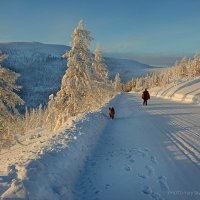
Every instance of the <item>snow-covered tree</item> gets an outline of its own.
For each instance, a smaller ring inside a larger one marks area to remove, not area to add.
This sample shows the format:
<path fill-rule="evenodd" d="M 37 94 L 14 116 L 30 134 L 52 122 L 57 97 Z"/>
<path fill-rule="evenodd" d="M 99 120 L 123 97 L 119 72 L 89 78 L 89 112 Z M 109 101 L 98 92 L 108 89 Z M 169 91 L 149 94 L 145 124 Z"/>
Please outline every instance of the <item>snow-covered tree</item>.
<path fill-rule="evenodd" d="M 190 58 L 188 61 L 187 67 L 188 71 L 188 79 L 191 80 L 195 77 L 195 70 L 193 66 L 193 60 Z"/>
<path fill-rule="evenodd" d="M 35 129 L 43 126 L 44 124 L 45 126 L 47 114 L 47 109 L 43 109 L 41 103 L 38 108 L 32 109 L 30 112 L 26 107 L 26 110 L 23 121 L 24 127 L 24 132 L 28 132 L 27 131 Z"/>
<path fill-rule="evenodd" d="M 97 75 L 97 80 L 101 81 L 99 82 L 103 82 L 107 83 L 108 81 L 108 72 L 107 67 L 105 63 L 105 61 L 102 56 L 99 45 L 98 45 L 95 50 L 94 52 L 95 58 L 95 62 L 93 64 L 95 68 Z"/>
<path fill-rule="evenodd" d="M 72 44 L 72 49 L 64 55 L 68 58 L 67 70 L 62 79 L 61 88 L 57 93 L 55 97 L 49 102 L 48 110 L 50 111 L 48 119 L 56 119 L 54 126 L 58 128 L 64 123 L 69 116 L 74 116 L 80 113 L 86 112 L 98 107 L 107 99 L 110 94 L 112 88 L 109 81 L 107 81 L 106 66 L 101 55 L 99 50 L 96 51 L 95 58 L 90 51 L 90 44 L 93 38 L 90 36 L 90 32 L 85 29 L 83 21 L 80 21 L 78 25 L 75 29 L 73 33 Z"/>
<path fill-rule="evenodd" d="M 195 73 L 194 75 L 195 77 L 200 76 L 200 53 L 196 53 L 193 60 L 193 65 Z"/>
<path fill-rule="evenodd" d="M 169 83 L 169 77 L 168 70 L 167 69 L 163 69 L 160 73 L 160 83 L 159 84 L 160 86 L 164 86 Z"/>
<path fill-rule="evenodd" d="M 126 83 L 124 83 L 122 87 L 123 87 L 123 92 L 128 92 L 133 90 L 134 92 L 135 90 L 135 81 L 132 77 L 132 80 Z"/>
<path fill-rule="evenodd" d="M 142 78 L 137 78 L 136 81 L 136 87 L 137 89 L 141 88 L 143 83 Z"/>
<path fill-rule="evenodd" d="M 159 85 L 159 78 L 157 73 L 153 72 L 151 76 L 150 83 L 150 87 L 155 87 Z"/>
<path fill-rule="evenodd" d="M 187 63 L 187 58 L 184 56 L 181 61 L 179 67 L 179 73 L 180 75 L 179 76 L 181 79 L 187 77 L 188 76 Z"/>
<path fill-rule="evenodd" d="M 199 61 L 198 56 L 199 55 L 195 55 L 194 59 L 191 59 L 189 62 L 189 70 L 188 68 L 189 79 L 191 80 L 198 76 L 199 76 L 200 73 L 198 72 L 200 72 L 199 67 L 198 61 L 199 63 L 198 59 Z"/>
<path fill-rule="evenodd" d="M 145 87 L 150 88 L 157 86 L 164 86 L 170 83 L 172 83 L 177 84 L 180 80 L 187 79 L 191 80 L 195 78 L 196 77 L 200 76 L 200 53 L 196 53 L 196 54 L 193 59 L 188 59 L 185 57 L 182 58 L 180 64 L 177 60 L 174 65 L 174 66 L 167 68 L 160 69 L 160 70 L 153 73 L 144 77 L 136 78 L 136 88 L 137 90 Z"/>
<path fill-rule="evenodd" d="M 150 76 L 148 74 L 144 79 L 144 88 L 150 88 Z"/>
<path fill-rule="evenodd" d="M 3 55 L 0 49 L 0 62 L 4 61 L 7 57 L 4 53 Z"/>
<path fill-rule="evenodd" d="M 115 79 L 113 83 L 114 88 L 117 92 L 121 92 L 122 90 L 122 85 L 120 75 L 118 72 L 115 76 Z"/>
<path fill-rule="evenodd" d="M 174 83 L 176 83 L 179 79 L 180 78 L 179 74 L 180 76 L 179 71 L 179 64 L 177 59 L 174 65 L 171 70 L 172 70 L 172 75 Z"/>
<path fill-rule="evenodd" d="M 20 88 L 17 84 L 16 86 L 16 81 L 17 79 L 20 75 L 8 69 L 4 68 L 0 65 L 0 139 L 1 137 L 1 140 L 4 135 L 9 133 L 10 129 L 9 129 L 16 118 L 17 115 L 19 115 L 17 108 L 16 110 L 16 105 L 20 105 L 24 104 L 23 100 L 16 94 L 17 93 L 15 92 L 20 90 Z M 7 56 L 1 55 L 0 56 L 1 61 L 3 61 L 6 57 Z"/>
<path fill-rule="evenodd" d="M 68 67 L 65 74 L 62 79 L 61 90 L 57 94 L 55 101 L 57 105 L 57 109 L 67 109 L 66 112 L 71 115 L 75 114 L 77 110 L 79 110 L 81 106 L 80 102 L 84 100 L 85 97 L 92 89 L 90 84 L 94 75 L 92 67 L 92 55 L 90 52 L 90 43 L 92 40 L 92 38 L 87 30 L 85 30 L 83 21 L 80 21 L 78 25 L 75 29 L 73 33 L 73 39 L 72 46 L 71 50 L 67 53 L 68 61 Z"/>

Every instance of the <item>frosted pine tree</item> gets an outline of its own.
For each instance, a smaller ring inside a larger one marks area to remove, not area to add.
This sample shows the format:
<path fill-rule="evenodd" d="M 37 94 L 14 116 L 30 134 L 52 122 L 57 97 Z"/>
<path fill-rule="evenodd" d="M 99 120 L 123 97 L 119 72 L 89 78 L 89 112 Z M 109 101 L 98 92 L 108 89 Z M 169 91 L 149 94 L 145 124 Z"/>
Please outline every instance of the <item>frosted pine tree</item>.
<path fill-rule="evenodd" d="M 148 89 L 149 87 L 150 89 L 150 76 L 148 74 L 144 79 L 144 87 Z"/>
<path fill-rule="evenodd" d="M 188 70 L 188 75 L 190 80 L 191 80 L 200 75 L 200 54 L 196 54 L 194 57 L 194 59 L 189 60 L 188 65 L 189 65 Z"/>
<path fill-rule="evenodd" d="M 193 63 L 194 67 L 194 71 L 195 71 L 194 77 L 200 76 L 200 53 L 196 53 L 194 57 Z"/>
<path fill-rule="evenodd" d="M 49 111 L 48 119 L 52 120 L 56 118 L 55 127 L 58 128 L 66 121 L 69 116 L 74 116 L 80 113 L 86 112 L 98 107 L 104 102 L 106 98 L 104 95 L 110 95 L 108 89 L 98 82 L 103 80 L 97 80 L 97 72 L 95 66 L 94 68 L 95 59 L 90 50 L 90 44 L 93 38 L 90 36 L 90 32 L 85 29 L 83 21 L 80 21 L 78 25 L 75 29 L 73 33 L 72 46 L 71 50 L 67 53 L 65 55 L 68 59 L 67 69 L 65 74 L 62 79 L 61 88 L 54 99 L 53 97 L 49 103 L 48 109 Z M 103 77 L 103 73 L 100 78 L 106 80 L 106 77 Z M 101 63 L 103 65 L 103 58 Z M 100 59 L 100 57 L 97 58 Z"/>
<path fill-rule="evenodd" d="M 98 81 L 108 83 L 108 72 L 107 67 L 105 63 L 105 61 L 102 56 L 99 45 L 98 45 L 95 50 L 94 52 L 95 58 L 95 63 L 94 61 L 93 65 L 95 68 L 95 70 L 97 74 L 97 80 L 100 80 Z"/>
<path fill-rule="evenodd" d="M 4 61 L 7 57 L 6 55 L 2 54 L 1 49 L 0 52 L 0 62 Z"/>
<path fill-rule="evenodd" d="M 0 65 L 0 113 L 0 138 L 2 142 L 3 140 L 5 135 L 10 134 L 9 132 L 12 128 L 12 124 L 13 124 L 17 115 L 19 115 L 17 108 L 16 110 L 16 105 L 20 105 L 24 104 L 23 100 L 15 93 L 20 90 L 20 86 L 16 85 L 16 81 L 17 79 L 20 75 L 8 69 L 4 68 Z M 0 60 L 3 61 L 6 57 L 7 56 L 1 55 L 0 56 Z"/>
<path fill-rule="evenodd" d="M 177 81 L 178 79 L 179 81 L 179 74 L 180 76 L 179 72 L 178 68 L 179 70 L 179 64 L 177 60 L 174 65 L 171 69 L 173 82 L 176 83 Z"/>
<path fill-rule="evenodd" d="M 136 80 L 136 89 L 139 89 L 141 86 L 142 85 L 141 80 L 142 79 L 138 78 Z"/>
<path fill-rule="evenodd" d="M 152 82 L 151 87 L 153 87 L 158 86 L 159 82 L 158 78 L 158 74 L 154 72 L 152 75 Z"/>
<path fill-rule="evenodd" d="M 195 70 L 193 66 L 193 60 L 190 58 L 188 61 L 187 67 L 188 71 L 188 79 L 191 80 L 194 78 L 195 74 Z"/>
<path fill-rule="evenodd" d="M 181 61 L 178 69 L 179 77 L 181 79 L 187 76 L 188 75 L 187 64 L 187 58 L 185 57 L 183 57 Z"/>
<path fill-rule="evenodd" d="M 93 96 L 96 96 L 95 101 L 98 102 L 99 105 L 104 105 L 101 103 L 105 103 L 106 100 L 110 99 L 110 97 L 114 94 L 114 90 L 113 89 L 112 84 L 108 78 L 108 72 L 106 63 L 102 56 L 99 45 L 98 45 L 95 50 L 94 53 L 94 57 L 93 66 L 95 70 L 95 79 L 97 79 L 92 82 L 93 90 Z"/>
<path fill-rule="evenodd" d="M 113 84 L 114 88 L 117 92 L 121 92 L 122 90 L 122 85 L 120 75 L 118 72 L 115 77 L 114 83 Z"/>
<path fill-rule="evenodd" d="M 93 75 L 93 71 L 91 67 L 92 65 L 92 55 L 90 52 L 90 42 L 92 41 L 92 37 L 90 36 L 90 32 L 84 29 L 84 24 L 81 20 L 78 25 L 75 29 L 73 33 L 73 39 L 72 46 L 71 50 L 67 53 L 68 63 L 68 67 L 65 74 L 62 79 L 61 90 L 57 94 L 55 101 L 60 110 L 66 109 L 66 112 L 70 115 L 75 115 L 76 112 L 80 110 L 81 105 L 81 101 L 83 101 L 87 94 L 87 93 L 91 91 L 90 83 Z"/>

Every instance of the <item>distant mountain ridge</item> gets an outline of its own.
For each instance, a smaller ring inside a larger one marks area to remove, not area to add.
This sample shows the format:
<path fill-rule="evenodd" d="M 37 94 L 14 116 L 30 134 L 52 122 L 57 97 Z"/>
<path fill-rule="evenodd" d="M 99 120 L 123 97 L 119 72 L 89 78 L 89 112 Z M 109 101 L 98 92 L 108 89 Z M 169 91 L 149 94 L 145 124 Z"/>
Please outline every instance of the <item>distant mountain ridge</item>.
<path fill-rule="evenodd" d="M 49 44 L 45 44 L 37 42 L 11 42 L 7 43 L 0 43 L 0 49 L 3 53 L 8 55 L 8 59 L 3 63 L 4 66 L 17 72 L 21 74 L 18 83 L 23 86 L 23 88 L 20 94 L 25 101 L 27 106 L 34 107 L 38 106 L 41 102 L 44 106 L 48 101 L 48 96 L 52 93 L 56 93 L 60 87 L 62 77 L 66 71 L 67 63 L 66 59 L 63 59 L 62 56 L 65 52 L 70 50 L 71 47 L 63 45 Z M 133 60 L 105 57 L 105 61 L 108 67 L 109 73 L 109 77 L 113 80 L 116 73 L 120 73 L 122 81 L 125 82 L 131 80 L 132 78 L 145 73 L 152 69 L 150 66 Z"/>

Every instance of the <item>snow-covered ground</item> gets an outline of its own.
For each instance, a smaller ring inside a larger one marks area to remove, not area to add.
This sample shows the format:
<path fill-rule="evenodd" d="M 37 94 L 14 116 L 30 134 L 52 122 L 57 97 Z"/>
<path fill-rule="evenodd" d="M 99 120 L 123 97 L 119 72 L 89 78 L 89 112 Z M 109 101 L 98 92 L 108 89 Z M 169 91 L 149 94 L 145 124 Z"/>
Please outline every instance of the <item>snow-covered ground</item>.
<path fill-rule="evenodd" d="M 199 77 L 191 81 L 183 81 L 176 84 L 172 83 L 164 87 L 156 87 L 151 89 L 150 91 L 151 95 L 164 98 L 169 99 L 176 101 L 179 101 L 187 103 L 192 103 L 199 104 L 200 102 L 200 79 Z"/>
<path fill-rule="evenodd" d="M 75 195 L 75 200 L 91 200 L 95 199 L 102 200 L 119 200 L 124 199 L 129 200 L 136 199 L 140 200 L 149 199 L 154 199 L 158 200 L 165 199 L 171 200 L 175 199 L 188 200 L 196 200 L 200 199 L 200 186 L 199 182 L 200 170 L 200 140 L 199 129 L 200 111 L 198 106 L 171 102 L 172 101 L 155 98 L 150 99 L 150 105 L 146 107 L 141 106 L 141 100 L 139 96 L 130 94 L 122 94 L 118 99 L 116 106 L 117 113 L 115 121 L 109 121 L 99 142 L 92 156 L 88 161 L 78 180 L 74 191 Z"/>
<path fill-rule="evenodd" d="M 71 48 L 69 46 L 61 45 L 44 44 L 36 42 L 16 42 L 12 43 L 0 43 L 0 50 L 5 54 L 9 56 L 7 60 L 3 64 L 4 66 L 13 70 L 21 74 L 18 82 L 23 88 L 19 95 L 25 102 L 25 106 L 31 107 L 31 108 L 40 106 L 38 104 L 47 105 L 49 95 L 53 93 L 55 94 L 60 88 L 62 78 L 66 70 L 67 63 L 66 59 L 61 58 L 63 54 Z M 105 61 L 108 66 L 109 73 L 109 77 L 114 80 L 116 73 L 120 73 L 122 81 L 130 81 L 133 76 L 139 76 L 148 72 L 154 69 L 148 65 L 140 63 L 134 60 L 111 58 L 106 57 Z"/>
<path fill-rule="evenodd" d="M 97 112 L 89 113 L 85 115 L 80 115 L 70 119 L 67 124 L 63 125 L 63 130 L 59 132 L 53 132 L 44 128 L 42 129 L 37 129 L 22 136 L 16 138 L 16 144 L 9 149 L 0 150 L 0 199 L 18 199 L 16 198 L 25 199 L 45 200 L 68 199 L 72 199 L 72 190 L 75 179 L 87 158 L 90 154 L 108 121 L 107 114 L 108 105 L 104 105 L 106 106 Z"/>
<path fill-rule="evenodd" d="M 47 143 L 45 143 L 46 139 L 38 135 L 29 138 L 9 151 L 0 153 L 0 195 L 1 199 L 21 197 L 22 199 L 49 200 L 53 199 L 98 200 L 145 199 L 192 200 L 200 200 L 200 186 L 199 182 L 200 172 L 200 136 L 199 131 L 200 111 L 199 106 L 195 105 L 178 103 L 163 99 L 152 97 L 149 102 L 149 106 L 142 106 L 141 98 L 136 94 L 128 93 L 118 95 L 107 105 L 98 112 L 90 113 L 75 120 L 73 128 L 63 131 L 57 135 L 50 135 Z M 116 118 L 112 121 L 107 118 L 107 110 L 108 106 L 114 106 L 116 110 Z"/>

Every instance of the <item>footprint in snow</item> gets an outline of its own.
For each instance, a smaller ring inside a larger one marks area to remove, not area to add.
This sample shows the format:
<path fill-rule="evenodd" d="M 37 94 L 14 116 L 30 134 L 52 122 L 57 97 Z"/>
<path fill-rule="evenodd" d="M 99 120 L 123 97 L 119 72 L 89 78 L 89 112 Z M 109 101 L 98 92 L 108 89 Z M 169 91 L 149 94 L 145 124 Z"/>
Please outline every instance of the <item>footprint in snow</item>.
<path fill-rule="evenodd" d="M 142 190 L 143 193 L 147 195 L 153 194 L 152 193 L 152 188 L 148 186 L 144 186 Z"/>
<path fill-rule="evenodd" d="M 148 176 L 152 176 L 154 173 L 154 168 L 153 168 L 150 166 L 146 165 L 145 168 L 147 170 Z"/>
<path fill-rule="evenodd" d="M 136 152 L 140 154 L 141 155 L 143 156 L 141 157 L 146 157 L 146 152 L 141 150 L 139 150 Z"/>
<path fill-rule="evenodd" d="M 125 171 L 131 171 L 131 167 L 127 165 L 124 166 Z"/>
<path fill-rule="evenodd" d="M 109 190 L 110 184 L 106 184 L 105 187 L 106 191 L 108 188 Z"/>
<path fill-rule="evenodd" d="M 129 149 L 129 153 L 134 154 L 138 151 L 135 149 Z"/>
<path fill-rule="evenodd" d="M 132 163 L 134 163 L 136 161 L 133 159 L 128 160 Z"/>
<path fill-rule="evenodd" d="M 158 200 L 164 200 L 161 195 L 153 191 L 151 187 L 149 186 L 144 186 L 142 192 L 147 195 L 150 195 L 153 199 Z"/>
<path fill-rule="evenodd" d="M 146 175 L 138 173 L 138 177 L 145 179 L 146 179 Z"/>
<path fill-rule="evenodd" d="M 151 158 L 150 159 L 153 164 L 157 164 L 158 162 L 155 156 L 151 156 Z"/>
<path fill-rule="evenodd" d="M 169 191 L 169 187 L 167 182 L 167 178 L 164 176 L 160 176 L 159 178 L 158 176 L 158 181 L 162 190 L 165 191 Z"/>
<path fill-rule="evenodd" d="M 126 159 L 130 159 L 132 155 L 128 155 L 127 154 Z"/>
<path fill-rule="evenodd" d="M 152 192 L 151 195 L 152 198 L 156 200 L 164 200 L 161 196 L 161 195 L 155 192 Z"/>
<path fill-rule="evenodd" d="M 101 191 L 98 190 L 93 193 L 96 194 L 97 194 Z"/>

